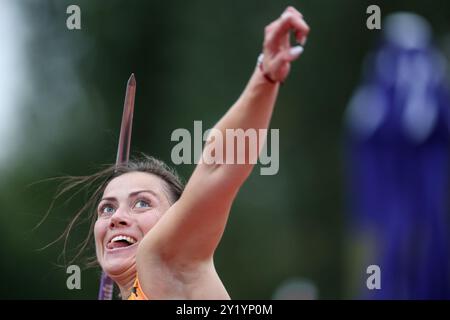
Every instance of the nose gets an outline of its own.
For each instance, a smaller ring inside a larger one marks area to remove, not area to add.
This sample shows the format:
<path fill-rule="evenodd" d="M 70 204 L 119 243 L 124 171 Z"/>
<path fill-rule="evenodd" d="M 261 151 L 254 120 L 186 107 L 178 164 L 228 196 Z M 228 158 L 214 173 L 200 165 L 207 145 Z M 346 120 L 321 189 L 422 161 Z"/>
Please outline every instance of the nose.
<path fill-rule="evenodd" d="M 130 226 L 130 216 L 127 210 L 121 209 L 119 208 L 111 217 L 109 225 L 111 229 Z"/>

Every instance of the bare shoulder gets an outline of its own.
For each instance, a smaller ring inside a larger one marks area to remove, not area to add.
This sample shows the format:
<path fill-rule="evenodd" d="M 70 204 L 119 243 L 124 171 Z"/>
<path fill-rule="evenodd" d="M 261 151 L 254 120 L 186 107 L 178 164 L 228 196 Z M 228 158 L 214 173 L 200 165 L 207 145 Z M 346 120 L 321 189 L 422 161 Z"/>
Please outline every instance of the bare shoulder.
<path fill-rule="evenodd" d="M 147 252 L 144 259 L 140 259 L 139 254 L 136 259 L 136 266 L 140 284 L 147 297 L 158 300 L 181 299 L 208 300 L 225 300 L 230 298 L 221 280 L 216 271 L 212 260 L 195 263 L 181 264 L 177 262 L 165 261 L 158 255 L 150 256 Z"/>

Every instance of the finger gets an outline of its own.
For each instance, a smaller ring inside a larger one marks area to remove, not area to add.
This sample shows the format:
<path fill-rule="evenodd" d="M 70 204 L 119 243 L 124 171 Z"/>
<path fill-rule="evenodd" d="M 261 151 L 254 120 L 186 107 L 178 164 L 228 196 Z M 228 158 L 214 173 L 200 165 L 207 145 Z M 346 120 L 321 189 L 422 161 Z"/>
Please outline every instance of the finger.
<path fill-rule="evenodd" d="M 296 46 L 289 49 L 289 56 L 290 62 L 291 62 L 295 60 L 303 53 L 304 49 L 302 46 Z"/>
<path fill-rule="evenodd" d="M 283 18 L 284 15 L 288 13 L 291 14 L 292 14 L 300 18 L 301 19 L 303 19 L 303 15 L 297 10 L 294 7 L 290 6 L 289 7 L 288 6 L 280 17 Z M 284 44 L 283 48 L 289 48 L 290 46 L 290 36 L 288 32 L 286 35 L 286 39 L 284 40 L 283 41 L 285 45 Z"/>
<path fill-rule="evenodd" d="M 279 41 L 279 51 L 284 50 L 290 48 L 291 44 L 289 43 L 291 42 L 290 37 L 290 33 L 289 31 L 282 35 L 280 40 Z"/>
<path fill-rule="evenodd" d="M 303 18 L 303 15 L 296 9 L 292 6 L 290 6 L 286 8 L 283 14 L 287 12 L 290 12 L 294 14 L 300 16 L 298 17 Z"/>
<path fill-rule="evenodd" d="M 269 78 L 276 82 L 278 82 L 283 83 L 287 77 L 289 73 L 290 69 L 290 63 L 285 62 L 281 59 L 280 61 L 276 61 L 277 67 L 274 71 L 269 74 Z"/>
<path fill-rule="evenodd" d="M 274 28 L 277 22 L 277 20 L 275 20 L 265 27 L 265 31 L 266 35 L 271 32 Z"/>
<path fill-rule="evenodd" d="M 301 19 L 296 19 L 294 18 L 293 22 L 290 27 L 294 29 L 295 34 L 297 42 L 299 42 L 303 47 L 305 44 L 306 40 L 309 33 L 310 29 L 308 25 L 301 14 L 297 11 L 294 8 L 293 10 L 289 10 L 281 16 L 287 19 L 293 19 L 289 16 L 294 14 L 294 17 L 298 17 Z M 296 23 L 297 22 L 301 25 L 300 30 Z"/>
<path fill-rule="evenodd" d="M 303 26 L 308 29 L 308 34 L 309 32 L 309 27 L 305 20 L 303 15 L 298 10 L 291 6 L 289 6 L 282 15 L 281 17 L 282 17 L 288 13 L 290 13 L 301 18 L 301 22 L 305 25 Z M 295 32 L 297 42 L 298 42 L 303 46 L 305 45 L 307 37 L 307 35 L 303 36 L 301 33 L 297 32 Z"/>
<path fill-rule="evenodd" d="M 288 11 L 289 12 L 284 13 L 282 17 L 276 21 L 267 37 L 267 45 L 272 47 L 273 46 L 278 46 L 284 35 L 288 34 L 290 29 L 294 29 L 297 41 L 301 43 L 305 41 L 310 29 L 306 22 L 297 15 L 292 13 Z"/>
<path fill-rule="evenodd" d="M 277 28 L 280 23 L 280 21 L 278 20 L 273 21 L 267 28 L 266 26 L 265 33 L 264 42 L 263 44 L 264 48 L 269 48 L 271 49 L 278 48 L 279 44 L 280 43 L 275 43 L 274 38 L 274 29 Z"/>
<path fill-rule="evenodd" d="M 310 28 L 306 22 L 305 22 L 302 18 L 301 23 L 303 26 L 304 30 L 306 30 L 306 32 L 302 32 L 296 31 L 296 38 L 297 42 L 301 44 L 303 46 L 305 46 L 309 32 L 310 32 Z"/>
<path fill-rule="evenodd" d="M 295 60 L 300 56 L 303 51 L 303 47 L 297 46 L 292 48 L 284 50 L 277 55 L 273 60 L 269 66 L 270 70 L 273 70 L 273 78 L 279 81 L 283 81 L 287 75 L 289 71 L 290 67 L 290 62 Z"/>
<path fill-rule="evenodd" d="M 301 46 L 297 46 L 292 48 L 284 50 L 277 55 L 273 60 L 271 64 L 271 70 L 273 70 L 277 73 L 277 70 L 281 69 L 284 64 L 288 64 L 293 61 L 297 59 L 301 54 L 303 52 L 303 48 Z"/>

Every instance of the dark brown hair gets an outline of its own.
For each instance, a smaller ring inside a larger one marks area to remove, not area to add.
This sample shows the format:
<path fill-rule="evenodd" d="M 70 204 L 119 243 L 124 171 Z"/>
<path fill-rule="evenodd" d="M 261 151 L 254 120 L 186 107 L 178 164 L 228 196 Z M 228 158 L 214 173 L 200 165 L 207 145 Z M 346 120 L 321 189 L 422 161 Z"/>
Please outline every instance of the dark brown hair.
<path fill-rule="evenodd" d="M 184 188 L 184 184 L 176 172 L 162 161 L 148 155 L 142 154 L 138 157 L 131 158 L 127 163 L 116 165 L 104 165 L 103 169 L 91 175 L 83 176 L 67 176 L 59 178 L 62 182 L 46 214 L 37 227 L 45 220 L 52 208 L 55 202 L 63 195 L 69 192 L 73 192 L 69 198 L 68 201 L 81 192 L 87 193 L 88 198 L 84 205 L 78 210 L 67 226 L 64 232 L 54 241 L 43 248 L 43 249 L 63 239 L 64 239 L 64 246 L 62 256 L 66 266 L 66 249 L 70 232 L 77 225 L 90 220 L 89 232 L 87 236 L 76 248 L 77 252 L 69 262 L 70 264 L 80 257 L 88 246 L 92 238 L 94 225 L 97 218 L 96 207 L 101 198 L 106 187 L 111 180 L 126 173 L 133 172 L 142 172 L 152 174 L 160 178 L 164 181 L 164 190 L 167 194 L 168 198 L 173 205 L 180 197 Z M 96 257 L 86 258 L 85 265 L 89 267 L 96 265 L 97 261 Z"/>

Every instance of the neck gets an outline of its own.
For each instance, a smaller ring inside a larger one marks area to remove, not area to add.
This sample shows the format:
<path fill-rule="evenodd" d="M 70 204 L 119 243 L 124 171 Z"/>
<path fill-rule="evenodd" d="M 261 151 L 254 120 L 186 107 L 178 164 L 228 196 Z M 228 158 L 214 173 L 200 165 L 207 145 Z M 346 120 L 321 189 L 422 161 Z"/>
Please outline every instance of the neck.
<path fill-rule="evenodd" d="M 136 270 L 135 263 L 134 263 L 124 271 L 120 272 L 120 274 L 115 274 L 117 275 L 111 274 L 109 275 L 114 282 L 116 283 L 120 290 L 121 296 L 122 299 L 126 300 L 129 296 L 131 292 L 131 289 L 133 285 L 136 278 Z"/>

